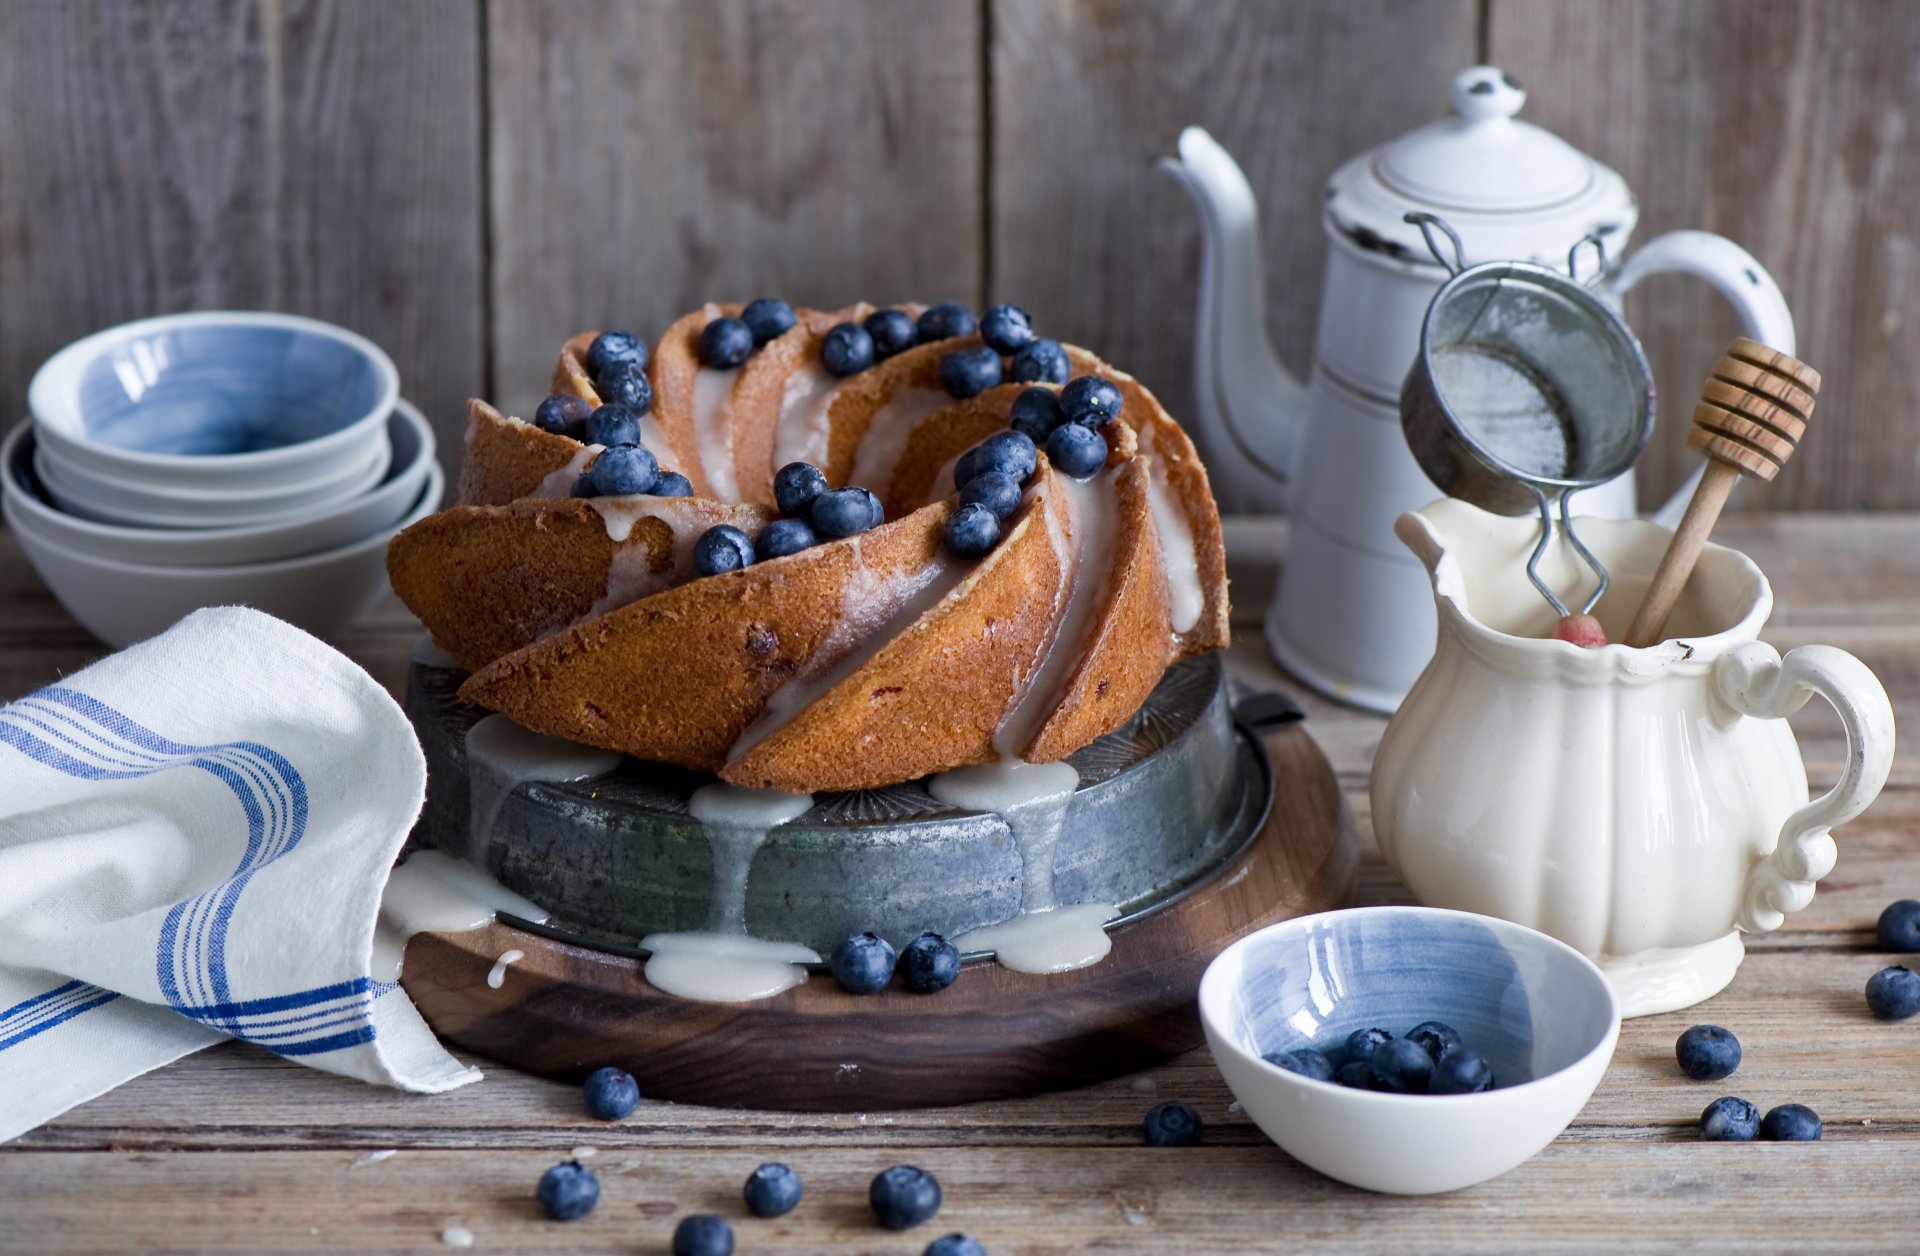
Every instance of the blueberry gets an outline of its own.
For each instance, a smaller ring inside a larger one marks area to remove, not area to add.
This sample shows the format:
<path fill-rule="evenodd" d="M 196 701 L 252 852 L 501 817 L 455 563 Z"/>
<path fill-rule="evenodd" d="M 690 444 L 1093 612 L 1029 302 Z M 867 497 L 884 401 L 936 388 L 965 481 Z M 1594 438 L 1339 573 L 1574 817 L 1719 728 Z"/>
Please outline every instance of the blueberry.
<path fill-rule="evenodd" d="M 809 504 L 808 513 L 813 529 L 820 537 L 834 539 L 856 535 L 877 526 L 883 519 L 884 512 L 877 497 L 868 489 L 850 486 L 821 492 Z"/>
<path fill-rule="evenodd" d="M 600 333 L 590 344 L 585 357 L 586 370 L 590 377 L 598 378 L 611 364 L 618 362 L 632 362 L 644 369 L 648 360 L 648 348 L 644 340 L 628 331 L 617 330 Z"/>
<path fill-rule="evenodd" d="M 594 409 L 585 421 L 585 432 L 588 443 L 611 446 L 640 444 L 640 431 L 638 415 L 624 404 L 608 403 Z"/>
<path fill-rule="evenodd" d="M 658 497 L 687 497 L 692 495 L 692 487 L 690 481 L 683 474 L 676 472 L 661 472 L 648 494 Z"/>
<path fill-rule="evenodd" d="M 1046 448 L 1049 459 L 1056 469 L 1076 479 L 1085 479 L 1096 473 L 1105 465 L 1108 451 L 1106 440 L 1094 429 L 1075 423 L 1068 423 L 1056 428 L 1048 438 Z"/>
<path fill-rule="evenodd" d="M 1741 1058 L 1741 1049 L 1737 1039 L 1729 1030 L 1713 1025 L 1696 1025 L 1683 1033 L 1676 1041 L 1676 1056 L 1679 1066 L 1686 1075 L 1696 1080 L 1717 1080 L 1729 1076 L 1738 1068 Z"/>
<path fill-rule="evenodd" d="M 956 398 L 972 397 L 999 384 L 1002 377 L 1002 364 L 999 355 L 991 348 L 978 347 L 956 350 L 945 355 L 939 365 L 939 382 L 947 394 Z"/>
<path fill-rule="evenodd" d="M 834 977 L 844 989 L 857 994 L 870 994 L 882 990 L 891 979 L 896 963 L 895 951 L 889 942 L 869 932 L 851 935 L 840 942 L 833 950 L 829 959 L 829 967 Z"/>
<path fill-rule="evenodd" d="M 792 308 L 786 301 L 770 298 L 759 298 L 749 303 L 742 312 L 741 320 L 749 330 L 755 347 L 762 346 L 794 327 L 797 320 Z"/>
<path fill-rule="evenodd" d="M 960 1233 L 954 1233 L 936 1239 L 924 1249 L 922 1256 L 987 1256 L 985 1247 L 975 1239 Z"/>
<path fill-rule="evenodd" d="M 672 1256 L 731 1256 L 734 1250 L 734 1239 L 730 1225 L 721 1217 L 708 1214 L 694 1214 L 683 1218 L 675 1228 L 671 1248 Z"/>
<path fill-rule="evenodd" d="M 1491 1069 L 1484 1060 L 1472 1051 L 1460 1046 L 1456 1046 L 1441 1056 L 1434 1066 L 1428 1087 L 1429 1094 L 1462 1094 L 1483 1092 L 1493 1088 L 1494 1080 Z"/>
<path fill-rule="evenodd" d="M 1333 1064 L 1323 1052 L 1310 1047 L 1297 1049 L 1283 1053 L 1270 1054 L 1262 1057 L 1269 1063 L 1289 1072 L 1322 1081 L 1333 1081 L 1336 1074 Z"/>
<path fill-rule="evenodd" d="M 583 1096 L 588 1113 L 598 1119 L 608 1121 L 618 1120 L 628 1115 L 636 1108 L 640 1098 L 637 1082 L 629 1073 L 614 1067 L 603 1067 L 588 1075 L 583 1086 Z"/>
<path fill-rule="evenodd" d="M 1427 1021 L 1408 1031 L 1404 1036 L 1420 1045 L 1436 1063 L 1450 1053 L 1461 1048 L 1462 1040 L 1459 1034 L 1449 1026 L 1435 1021 Z"/>
<path fill-rule="evenodd" d="M 984 505 L 1002 522 L 1010 518 L 1021 502 L 1021 486 L 1011 476 L 1001 472 L 986 472 L 976 476 L 962 488 L 959 501 L 961 505 L 976 504 Z"/>
<path fill-rule="evenodd" d="M 937 304 L 924 311 L 916 322 L 917 341 L 922 344 L 948 338 L 972 335 L 978 329 L 975 317 L 967 307 L 957 302 L 948 301 Z"/>
<path fill-rule="evenodd" d="M 1920 901 L 1905 899 L 1890 904 L 1879 917 L 1876 930 L 1879 943 L 1884 950 L 1903 953 L 1920 952 Z"/>
<path fill-rule="evenodd" d="M 869 1192 L 869 1204 L 881 1225 L 890 1230 L 905 1230 L 927 1221 L 937 1213 L 941 1203 L 941 1190 L 937 1179 L 927 1171 L 909 1165 L 896 1165 L 885 1170 L 873 1179 Z"/>
<path fill-rule="evenodd" d="M 820 361 L 830 373 L 839 377 L 852 376 L 872 366 L 876 360 L 875 341 L 865 328 L 853 323 L 842 323 L 832 328 L 823 339 L 820 351 Z"/>
<path fill-rule="evenodd" d="M 877 310 L 861 323 L 872 339 L 877 359 L 888 358 L 914 345 L 916 341 L 915 321 L 903 311 L 895 309 Z"/>
<path fill-rule="evenodd" d="M 648 493 L 658 479 L 658 465 L 652 453 L 637 445 L 617 445 L 602 451 L 596 458 L 590 471 L 597 494 L 605 496 L 617 496 Z"/>
<path fill-rule="evenodd" d="M 1869 979 L 1864 990 L 1868 1007 L 1876 1018 L 1889 1021 L 1908 1019 L 1920 1011 L 1920 975 L 1903 966 L 1892 966 L 1882 970 Z"/>
<path fill-rule="evenodd" d="M 959 974 L 961 964 L 960 951 L 940 934 L 929 931 L 921 934 L 906 946 L 899 956 L 898 970 L 907 989 L 915 993 L 934 993 L 951 986 Z"/>
<path fill-rule="evenodd" d="M 1019 383 L 1043 383 L 1066 384 L 1070 371 L 1070 362 L 1060 342 L 1050 339 L 1035 339 L 1012 357 L 1011 378 Z"/>
<path fill-rule="evenodd" d="M 755 558 L 762 561 L 798 553 L 816 544 L 818 539 L 810 525 L 803 519 L 782 519 L 774 520 L 763 530 L 755 543 Z"/>
<path fill-rule="evenodd" d="M 571 436 L 582 430 L 592 409 L 588 402 L 577 396 L 569 394 L 556 394 L 543 400 L 535 411 L 534 424 L 542 430 L 555 434 Z"/>
<path fill-rule="evenodd" d="M 1016 306 L 1003 304 L 990 307 L 981 316 L 979 327 L 983 340 L 997 355 L 1013 355 L 1034 340 L 1030 319 L 1026 311 Z"/>
<path fill-rule="evenodd" d="M 754 335 L 746 323 L 736 318 L 722 317 L 711 320 L 701 331 L 697 348 L 697 356 L 701 366 L 713 369 L 733 369 L 744 363 L 751 354 L 756 343 Z"/>
<path fill-rule="evenodd" d="M 1202 1141 L 1204 1125 L 1200 1115 L 1191 1105 L 1179 1100 L 1168 1100 L 1155 1105 L 1147 1111 L 1143 1119 L 1143 1132 L 1146 1145 L 1153 1147 L 1181 1147 L 1198 1145 Z"/>
<path fill-rule="evenodd" d="M 1376 1048 L 1371 1064 L 1382 1090 L 1398 1093 L 1421 1093 L 1427 1090 L 1434 1068 L 1434 1062 L 1423 1047 L 1408 1039 L 1392 1039 Z"/>
<path fill-rule="evenodd" d="M 1700 1120 L 1701 1139 L 1707 1141 L 1752 1141 L 1759 1135 L 1760 1115 L 1753 1104 L 1739 1097 L 1727 1096 L 1715 1100 L 1703 1110 Z"/>
<path fill-rule="evenodd" d="M 948 551 L 958 558 L 973 559 L 984 557 L 997 545 L 1001 535 L 1000 522 L 992 510 L 980 503 L 967 503 L 959 506 L 949 515 L 943 527 L 943 541 Z"/>
<path fill-rule="evenodd" d="M 699 537 L 694 549 L 694 561 L 697 572 L 704 577 L 748 567 L 756 560 L 756 548 L 754 542 L 743 530 L 730 525 L 721 524 L 710 528 Z"/>
<path fill-rule="evenodd" d="M 1010 426 L 1041 445 L 1054 429 L 1067 420 L 1060 407 L 1058 394 L 1047 388 L 1033 387 L 1022 391 L 1013 401 L 1009 414 Z"/>
<path fill-rule="evenodd" d="M 800 1178 L 792 1169 L 782 1163 L 765 1163 L 756 1168 L 746 1181 L 743 1190 L 743 1197 L 748 1210 L 756 1216 L 766 1218 L 784 1215 L 796 1207 L 802 1198 L 803 1190 Z"/>
<path fill-rule="evenodd" d="M 827 480 L 822 471 L 807 462 L 793 462 L 781 467 L 774 477 L 774 490 L 777 507 L 783 515 L 793 516 L 802 515 L 815 497 L 827 490 Z"/>
<path fill-rule="evenodd" d="M 956 487 L 962 487 L 978 475 L 989 472 L 1001 472 L 1022 483 L 1033 474 L 1037 466 L 1037 450 L 1033 440 L 1018 432 L 1009 430 L 994 433 L 966 453 L 956 462 L 954 474 Z"/>
<path fill-rule="evenodd" d="M 1060 392 L 1060 405 L 1070 420 L 1096 429 L 1109 423 L 1120 413 L 1123 399 L 1119 388 L 1110 381 L 1097 375 L 1086 375 L 1071 380 Z"/>
<path fill-rule="evenodd" d="M 601 1190 L 596 1176 L 578 1161 L 568 1161 L 553 1166 L 542 1175 L 537 1188 L 537 1198 L 550 1216 L 557 1220 L 570 1221 L 586 1216 L 596 1206 Z"/>
<path fill-rule="evenodd" d="M 575 480 L 570 490 L 570 496 L 576 498 L 591 498 L 598 495 L 597 491 L 594 486 L 591 474 L 581 474 Z"/>
<path fill-rule="evenodd" d="M 1351 1061 L 1341 1067 L 1336 1075 L 1339 1084 L 1351 1088 L 1368 1090 L 1377 1089 L 1377 1078 L 1370 1063 L 1363 1061 Z"/>
<path fill-rule="evenodd" d="M 1766 1113 L 1760 1124 L 1760 1138 L 1772 1141 L 1818 1141 L 1822 1134 L 1822 1124 L 1818 1115 L 1810 1108 L 1800 1104 L 1786 1104 L 1775 1107 Z"/>
<path fill-rule="evenodd" d="M 1378 1047 L 1394 1037 L 1391 1033 L 1381 1028 L 1366 1028 L 1352 1032 L 1345 1041 L 1345 1056 L 1349 1061 L 1370 1062 Z"/>
<path fill-rule="evenodd" d="M 595 390 L 603 402 L 622 404 L 629 407 L 637 414 L 644 413 L 650 409 L 653 398 L 652 385 L 643 368 L 635 362 L 614 363 L 594 379 Z"/>

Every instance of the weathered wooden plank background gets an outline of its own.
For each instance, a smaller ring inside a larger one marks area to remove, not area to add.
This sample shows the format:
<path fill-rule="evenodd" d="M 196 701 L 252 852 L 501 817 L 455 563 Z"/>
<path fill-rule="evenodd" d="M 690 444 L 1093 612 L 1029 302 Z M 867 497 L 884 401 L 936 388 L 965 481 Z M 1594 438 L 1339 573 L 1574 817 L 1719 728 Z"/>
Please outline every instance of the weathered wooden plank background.
<path fill-rule="evenodd" d="M 560 338 L 575 328 L 617 320 L 648 332 L 702 299 L 774 292 L 819 305 L 857 297 L 1021 301 L 1050 329 L 1103 350 L 1186 409 L 1198 234 L 1183 196 L 1150 169 L 1186 122 L 1204 123 L 1241 159 L 1262 199 L 1269 312 L 1285 361 L 1308 362 L 1325 246 L 1317 221 L 1321 186 L 1339 159 L 1442 113 L 1450 75 L 1478 59 L 1505 65 L 1532 89 L 1526 114 L 1621 170 L 1642 198 L 1641 240 L 1683 225 L 1722 231 L 1748 246 L 1779 278 L 1798 316 L 1804 356 L 1828 373 L 1820 419 L 1845 433 L 1810 443 L 1789 474 L 1748 506 L 1809 509 L 1920 508 L 1920 267 L 1910 206 L 1920 192 L 1920 144 L 1907 128 L 1920 103 L 1920 5 L 1908 0 L 1379 0 L 644 0 L 102 0 L 0 0 L 0 396 L 17 414 L 36 363 L 84 331 L 148 312 L 224 305 L 287 308 L 350 324 L 384 344 L 451 445 L 469 393 L 530 407 Z M 1686 396 L 1732 329 L 1731 317 L 1699 287 L 1664 279 L 1629 303 L 1668 396 Z M 1660 494 L 1689 463 L 1676 434 L 1656 442 L 1643 483 Z"/>

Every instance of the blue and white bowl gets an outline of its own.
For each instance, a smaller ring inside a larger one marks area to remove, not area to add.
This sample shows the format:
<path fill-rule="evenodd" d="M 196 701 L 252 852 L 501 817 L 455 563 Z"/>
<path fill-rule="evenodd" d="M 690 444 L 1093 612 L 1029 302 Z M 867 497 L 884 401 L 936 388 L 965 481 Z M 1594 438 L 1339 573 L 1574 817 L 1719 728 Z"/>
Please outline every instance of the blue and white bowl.
<path fill-rule="evenodd" d="M 1216 1063 L 1243 1109 L 1285 1152 L 1330 1177 L 1380 1193 L 1421 1194 L 1460 1189 L 1509 1171 L 1539 1152 L 1564 1130 L 1589 1099 L 1612 1057 L 1620 1026 L 1620 1005 L 1599 968 L 1569 946 L 1524 926 L 1468 913 L 1386 905 L 1298 918 L 1257 931 L 1228 948 L 1208 967 L 1200 987 L 1200 1014 Z M 1285 1071 L 1261 1058 L 1311 1046 L 1329 1051 L 1357 1029 L 1381 1026 L 1397 1036 L 1429 1019 L 1450 1025 L 1494 1070 L 1496 1089 L 1464 1095 L 1395 1094 L 1348 1088 Z"/>
<path fill-rule="evenodd" d="M 106 329 L 63 348 L 38 369 L 29 386 L 29 407 L 44 456 L 97 479 L 160 490 L 247 493 L 311 484 L 367 462 L 381 441 L 398 397 L 398 372 L 384 351 L 356 333 L 316 320 L 276 313 L 221 311 L 160 316 Z"/>

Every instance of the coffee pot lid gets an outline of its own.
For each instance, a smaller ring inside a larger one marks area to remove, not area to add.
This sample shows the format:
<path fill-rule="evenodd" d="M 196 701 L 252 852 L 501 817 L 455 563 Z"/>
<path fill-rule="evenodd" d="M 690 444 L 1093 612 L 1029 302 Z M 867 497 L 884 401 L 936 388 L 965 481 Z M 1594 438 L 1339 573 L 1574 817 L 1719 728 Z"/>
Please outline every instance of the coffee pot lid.
<path fill-rule="evenodd" d="M 1516 118 L 1527 96 L 1520 84 L 1495 66 L 1475 66 L 1456 74 L 1450 90 L 1455 115 L 1414 130 L 1348 161 L 1332 177 L 1326 210 L 1332 227 L 1364 248 L 1378 249 L 1419 264 L 1433 261 L 1418 229 L 1403 220 L 1407 211 L 1423 211 L 1444 217 L 1464 239 L 1467 263 L 1518 259 L 1565 267 L 1570 249 L 1591 232 L 1606 236 L 1631 230 L 1638 212 L 1621 176 L 1548 131 Z"/>

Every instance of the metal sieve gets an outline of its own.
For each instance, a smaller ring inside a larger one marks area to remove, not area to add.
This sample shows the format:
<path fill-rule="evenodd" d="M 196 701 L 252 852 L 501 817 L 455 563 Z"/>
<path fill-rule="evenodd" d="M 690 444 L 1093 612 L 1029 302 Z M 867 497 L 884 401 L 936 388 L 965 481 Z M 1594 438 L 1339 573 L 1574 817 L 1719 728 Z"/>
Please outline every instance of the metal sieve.
<path fill-rule="evenodd" d="M 1602 254 L 1598 275 L 1607 273 L 1603 242 L 1590 234 L 1570 250 L 1566 274 L 1530 262 L 1500 261 L 1465 267 L 1460 237 L 1435 215 L 1415 212 L 1404 217 L 1420 227 L 1434 257 L 1451 275 L 1429 304 L 1423 321 L 1418 352 L 1399 400 L 1404 433 L 1418 464 L 1443 492 L 1500 515 L 1541 514 L 1541 536 L 1525 568 L 1530 581 L 1562 617 L 1569 609 L 1537 572 L 1558 530 L 1599 580 L 1580 612 L 1589 612 L 1608 588 L 1608 572 L 1574 532 L 1568 504 L 1574 492 L 1604 483 L 1627 471 L 1649 442 L 1655 417 L 1654 390 L 1649 365 L 1638 341 L 1616 312 L 1574 277 L 1580 249 L 1590 244 Z M 1435 227 L 1452 242 L 1452 259 L 1442 254 Z"/>

